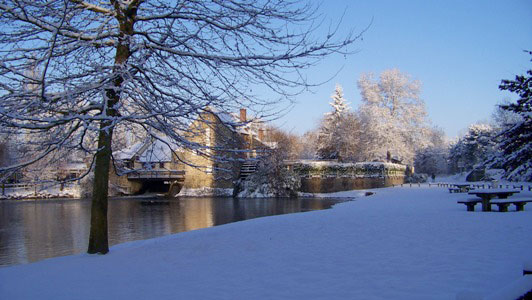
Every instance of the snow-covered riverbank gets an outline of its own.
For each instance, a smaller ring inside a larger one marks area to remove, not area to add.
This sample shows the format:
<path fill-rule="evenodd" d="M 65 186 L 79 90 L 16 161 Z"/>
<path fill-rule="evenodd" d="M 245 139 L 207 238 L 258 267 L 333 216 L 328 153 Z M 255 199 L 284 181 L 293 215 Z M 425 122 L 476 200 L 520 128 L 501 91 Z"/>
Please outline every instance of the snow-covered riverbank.
<path fill-rule="evenodd" d="M 456 200 L 472 197 L 465 194 L 450 194 L 447 189 L 434 187 L 399 187 L 373 190 L 376 194 L 338 205 L 328 210 L 262 218 L 168 236 L 151 240 L 126 243 L 113 247 L 108 255 L 102 256 L 85 254 L 51 259 L 32 264 L 0 268 L 0 298 L 5 299 L 362 299 L 454 299 L 462 297 L 491 296 L 512 285 L 532 289 L 532 280 L 523 282 L 522 270 L 525 262 L 532 260 L 532 205 L 527 205 L 524 212 L 470 212 Z M 532 197 L 532 192 L 525 191 L 514 197 Z"/>
<path fill-rule="evenodd" d="M 2 189 L 0 195 L 0 200 L 20 200 L 18 199 L 27 200 L 61 198 L 80 198 L 81 194 L 79 184 L 70 184 L 64 185 L 62 189 L 60 184 L 54 183 L 42 184 L 15 184 L 16 187 L 9 186 Z"/>

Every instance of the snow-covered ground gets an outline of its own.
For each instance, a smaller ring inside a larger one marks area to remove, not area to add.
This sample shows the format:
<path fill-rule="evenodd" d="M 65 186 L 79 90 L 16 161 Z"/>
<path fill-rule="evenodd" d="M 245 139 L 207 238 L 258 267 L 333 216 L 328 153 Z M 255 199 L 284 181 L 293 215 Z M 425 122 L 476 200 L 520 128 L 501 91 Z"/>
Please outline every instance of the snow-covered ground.
<path fill-rule="evenodd" d="M 72 183 L 70 184 L 64 185 L 63 189 L 61 189 L 59 184 L 50 183 L 48 184 L 40 184 L 36 186 L 32 185 L 28 185 L 25 187 L 15 187 L 17 188 L 8 187 L 3 190 L 3 193 L 0 189 L 0 200 L 7 199 L 36 199 L 59 198 L 80 198 L 80 189 L 79 184 Z"/>
<path fill-rule="evenodd" d="M 524 212 L 471 212 L 455 201 L 473 196 L 449 192 L 443 188 L 422 186 L 371 190 L 377 194 L 337 205 L 328 210 L 260 218 L 143 241 L 130 242 L 112 247 L 110 253 L 103 256 L 86 254 L 55 258 L 31 264 L 0 268 L 0 299 L 7 299 L 478 299 L 503 293 L 502 299 L 519 290 L 532 290 L 532 275 L 522 276 L 523 265 L 532 259 L 532 204 L 527 205 Z M 532 197 L 532 192 L 525 191 L 514 197 Z"/>

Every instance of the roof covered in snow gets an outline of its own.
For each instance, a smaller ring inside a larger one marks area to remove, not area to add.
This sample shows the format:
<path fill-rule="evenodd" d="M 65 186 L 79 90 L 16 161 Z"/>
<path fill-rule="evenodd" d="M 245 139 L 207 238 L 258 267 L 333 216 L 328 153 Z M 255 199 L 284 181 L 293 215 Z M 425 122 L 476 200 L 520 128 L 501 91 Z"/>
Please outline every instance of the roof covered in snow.
<path fill-rule="evenodd" d="M 137 142 L 131 146 L 114 152 L 113 155 L 115 159 L 122 160 L 132 159 L 137 153 L 140 149 L 145 143 L 146 142 Z"/>
<path fill-rule="evenodd" d="M 167 138 L 162 138 L 158 139 L 148 139 L 143 142 L 138 142 L 127 148 L 115 152 L 114 155 L 115 158 L 121 160 L 127 160 L 132 159 L 136 156 L 138 156 L 140 162 L 149 162 L 153 163 L 162 162 L 167 162 L 172 161 L 172 151 L 176 151 L 180 149 L 180 147 L 174 143 L 173 143 Z"/>
<path fill-rule="evenodd" d="M 215 115 L 226 125 L 235 132 L 243 134 L 252 134 L 258 137 L 258 130 L 263 127 L 263 121 L 259 119 L 251 119 L 244 122 L 241 121 L 238 114 L 229 112 L 214 108 L 209 108 L 209 111 Z"/>
<path fill-rule="evenodd" d="M 167 162 L 172 161 L 172 150 L 167 142 L 159 140 L 155 140 L 150 143 L 146 149 L 140 153 L 139 158 L 139 162 Z"/>

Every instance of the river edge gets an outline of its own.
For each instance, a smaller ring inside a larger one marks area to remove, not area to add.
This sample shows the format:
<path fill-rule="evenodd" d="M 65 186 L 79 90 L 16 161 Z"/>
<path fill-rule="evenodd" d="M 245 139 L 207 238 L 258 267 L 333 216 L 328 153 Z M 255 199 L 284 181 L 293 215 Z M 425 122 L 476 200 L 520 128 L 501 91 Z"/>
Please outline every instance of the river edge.
<path fill-rule="evenodd" d="M 374 196 L 336 205 L 333 209 L 301 214 L 294 214 L 256 219 L 142 241 L 131 242 L 113 246 L 107 255 L 76 255 L 0 269 L 0 294 L 10 299 L 50 298 L 57 299 L 102 299 L 101 291 L 105 291 L 105 298 L 122 299 L 195 299 L 273 299 L 390 299 L 454 299 L 466 294 L 481 298 L 496 294 L 521 279 L 523 262 L 531 257 L 528 249 L 532 246 L 529 234 L 532 227 L 529 207 L 523 212 L 498 213 L 468 212 L 456 201 L 469 197 L 461 194 L 451 194 L 444 188 L 412 187 L 379 189 Z M 469 234 L 487 231 L 491 234 Z M 523 196 L 531 196 L 527 190 Z"/>
<path fill-rule="evenodd" d="M 115 197 L 109 198 L 109 243 L 115 245 L 136 240 L 145 240 L 202 228 L 212 227 L 234 222 L 283 214 L 298 213 L 330 208 L 340 203 L 354 200 L 354 197 L 288 198 L 242 198 L 236 199 L 229 197 L 183 197 L 172 199 L 151 194 L 137 196 Z M 0 233 L 4 233 L 3 238 L 4 243 L 0 245 L 0 263 L 1 267 L 37 262 L 41 260 L 60 256 L 84 253 L 88 236 L 91 200 L 70 198 L 52 199 L 24 199 L 0 201 L 0 208 L 4 216 L 0 223 Z"/>
<path fill-rule="evenodd" d="M 361 194 L 354 196 L 340 196 L 336 194 L 341 194 L 344 192 L 326 193 L 299 193 L 297 197 L 250 197 L 238 198 L 228 195 L 202 194 L 203 195 L 178 195 L 176 198 L 195 198 L 212 197 L 223 198 L 246 199 L 276 198 L 281 199 L 315 198 L 344 198 L 355 199 L 361 196 L 369 196 L 374 194 L 373 192 L 365 191 L 368 189 L 359 190 Z M 0 201 L 29 201 L 52 200 L 89 200 L 92 198 L 81 197 L 77 197 L 73 195 L 56 195 L 50 194 L 45 196 L 22 196 L 18 195 L 14 196 L 7 195 L 0 195 Z M 108 199 L 148 199 L 171 200 L 175 198 L 169 198 L 166 194 L 154 193 L 148 193 L 150 194 L 110 196 Z"/>

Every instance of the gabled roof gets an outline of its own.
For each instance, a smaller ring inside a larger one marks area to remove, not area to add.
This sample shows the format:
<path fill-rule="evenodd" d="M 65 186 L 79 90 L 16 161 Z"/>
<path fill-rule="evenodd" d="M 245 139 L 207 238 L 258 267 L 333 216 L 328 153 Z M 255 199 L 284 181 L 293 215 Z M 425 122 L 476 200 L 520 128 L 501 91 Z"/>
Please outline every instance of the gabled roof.
<path fill-rule="evenodd" d="M 216 116 L 230 129 L 235 132 L 243 134 L 252 134 L 256 136 L 258 135 L 258 129 L 261 128 L 262 121 L 259 119 L 255 119 L 249 120 L 245 122 L 241 122 L 239 115 L 214 108 L 209 107 L 208 110 Z"/>
<path fill-rule="evenodd" d="M 142 147 L 145 143 L 146 142 L 138 142 L 127 148 L 116 151 L 113 153 L 113 157 L 118 160 L 125 160 L 132 159 Z"/>
<path fill-rule="evenodd" d="M 139 162 L 167 162 L 172 161 L 172 151 L 170 148 L 168 143 L 160 140 L 155 140 L 147 146 L 145 150 L 140 153 L 139 158 Z"/>
<path fill-rule="evenodd" d="M 163 138 L 157 139 L 153 138 L 151 139 L 147 139 L 142 142 L 138 142 L 127 148 L 117 151 L 113 154 L 115 159 L 122 160 L 130 160 L 137 156 L 138 156 L 140 162 L 147 162 L 151 163 L 166 162 L 172 161 L 172 150 L 176 151 L 180 149 L 180 147 L 174 143 L 173 143 L 167 138 Z"/>

